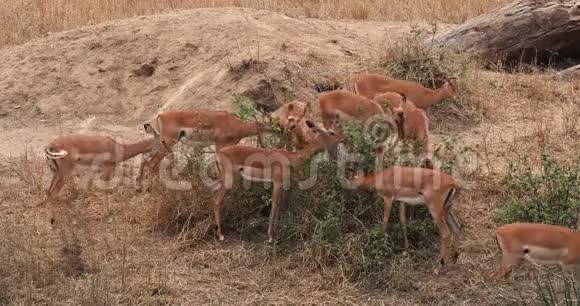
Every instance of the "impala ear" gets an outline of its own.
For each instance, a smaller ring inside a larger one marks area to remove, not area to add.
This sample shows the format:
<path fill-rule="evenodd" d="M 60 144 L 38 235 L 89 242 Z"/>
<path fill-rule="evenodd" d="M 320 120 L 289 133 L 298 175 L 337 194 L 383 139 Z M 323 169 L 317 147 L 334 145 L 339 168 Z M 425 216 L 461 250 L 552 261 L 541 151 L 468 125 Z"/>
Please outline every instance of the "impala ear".
<path fill-rule="evenodd" d="M 305 121 L 306 125 L 312 130 L 312 132 L 316 133 L 323 132 L 315 123 L 308 119 L 306 120 Z M 323 134 L 325 133 L 320 133 Z"/>
<path fill-rule="evenodd" d="M 158 133 L 153 127 L 150 123 L 146 123 L 145 125 L 144 123 L 144 129 L 146 133 L 151 134 L 155 136 L 156 136 L 160 135 Z"/>

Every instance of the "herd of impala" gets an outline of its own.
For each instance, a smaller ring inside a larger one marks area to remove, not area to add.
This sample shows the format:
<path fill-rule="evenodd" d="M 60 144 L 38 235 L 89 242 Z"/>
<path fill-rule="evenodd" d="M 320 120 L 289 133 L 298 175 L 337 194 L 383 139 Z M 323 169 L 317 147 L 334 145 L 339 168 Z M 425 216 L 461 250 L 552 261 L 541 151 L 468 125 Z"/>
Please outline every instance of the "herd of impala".
<path fill-rule="evenodd" d="M 220 174 L 213 201 L 215 223 L 219 240 L 224 240 L 221 228 L 221 209 L 227 190 L 232 190 L 234 179 L 241 177 L 247 180 L 272 182 L 272 205 L 268 229 L 268 242 L 274 240 L 283 186 L 288 184 L 292 166 L 299 165 L 321 150 L 335 148 L 346 139 L 336 128 L 337 123 L 353 120 L 364 122 L 379 117 L 390 129 L 389 143 L 393 144 L 400 140 L 416 140 L 422 144 L 424 167 L 391 167 L 370 175 L 352 174 L 348 176 L 346 185 L 354 189 L 368 188 L 377 191 L 384 201 L 383 227 L 386 232 L 393 200 L 410 205 L 426 205 L 440 233 L 440 249 L 436 272 L 443 267 L 449 255 L 449 247 L 453 247 L 452 260 L 458 259 L 457 243 L 463 236 L 460 225 L 454 212 L 452 202 L 457 187 L 452 177 L 444 172 L 433 169 L 429 124 L 425 109 L 457 93 L 455 81 L 448 81 L 441 87 L 434 90 L 425 88 L 418 83 L 391 78 L 376 74 L 352 75 L 344 88 L 323 93 L 318 98 L 317 111 L 312 110 L 309 104 L 298 101 L 288 102 L 270 115 L 269 122 L 244 122 L 229 112 L 205 109 L 173 110 L 159 113 L 154 121 L 144 124 L 144 130 L 153 137 L 131 144 L 122 144 L 107 136 L 87 135 L 65 135 L 52 140 L 45 148 L 46 159 L 53 176 L 46 198 L 42 203 L 55 201 L 59 192 L 77 165 L 98 166 L 104 179 L 108 181 L 119 163 L 141 154 L 143 157 L 136 180 L 136 186 L 140 191 L 145 170 L 152 175 L 159 174 L 159 164 L 178 142 L 193 146 L 206 146 L 215 145 L 217 166 Z M 498 268 L 491 276 L 494 280 L 506 277 L 511 269 L 525 260 L 541 264 L 559 264 L 568 271 L 580 267 L 580 234 L 563 227 L 553 225 L 517 223 L 501 226 L 496 231 L 497 244 L 502 253 Z M 242 139 L 273 131 L 272 119 L 288 134 L 289 143 L 285 149 L 270 149 L 239 144 Z M 405 248 L 408 248 L 404 204 L 399 206 L 400 220 L 403 231 Z M 314 121 L 317 114 L 322 123 Z"/>

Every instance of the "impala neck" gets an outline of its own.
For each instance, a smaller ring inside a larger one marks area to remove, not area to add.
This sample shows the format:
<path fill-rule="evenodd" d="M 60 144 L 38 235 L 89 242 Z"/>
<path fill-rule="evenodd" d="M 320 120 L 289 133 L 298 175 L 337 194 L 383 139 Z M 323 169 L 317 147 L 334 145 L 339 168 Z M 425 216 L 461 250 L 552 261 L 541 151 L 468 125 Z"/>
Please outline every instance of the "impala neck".
<path fill-rule="evenodd" d="M 447 98 L 451 96 L 452 95 L 448 88 L 444 86 L 434 90 L 429 90 L 425 96 L 426 97 L 424 103 L 423 108 L 426 108 L 431 106 L 441 101 L 445 98 Z"/>
<path fill-rule="evenodd" d="M 135 143 L 129 144 L 121 144 L 123 150 L 122 151 L 122 159 L 123 161 L 131 158 L 139 154 L 145 153 L 151 151 L 151 145 L 153 141 L 153 138 L 149 138 Z"/>
<path fill-rule="evenodd" d="M 292 165 L 299 165 L 305 162 L 308 158 L 322 149 L 326 147 L 323 142 L 319 140 L 316 140 L 309 143 L 303 148 L 294 152 L 288 152 L 288 159 Z"/>
<path fill-rule="evenodd" d="M 364 176 L 356 177 L 347 180 L 348 187 L 352 189 L 378 190 L 382 189 L 382 180 L 377 182 L 377 177 L 382 177 L 382 172 L 377 173 L 372 173 Z"/>

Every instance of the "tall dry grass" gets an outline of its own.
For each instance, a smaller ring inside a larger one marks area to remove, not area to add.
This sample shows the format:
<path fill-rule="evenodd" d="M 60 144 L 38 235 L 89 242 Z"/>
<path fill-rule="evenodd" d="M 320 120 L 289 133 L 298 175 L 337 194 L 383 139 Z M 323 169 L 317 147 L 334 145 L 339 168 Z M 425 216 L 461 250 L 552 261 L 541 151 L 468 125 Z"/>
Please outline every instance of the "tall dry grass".
<path fill-rule="evenodd" d="M 19 0 L 2 0 L 0 4 L 0 46 L 20 44 L 34 38 L 42 36 L 49 32 L 57 32 L 103 21 L 140 15 L 160 13 L 168 10 L 231 6 L 264 9 L 285 13 L 295 16 L 303 16 L 317 18 L 361 19 L 375 19 L 396 21 L 423 20 L 430 20 L 449 23 L 460 23 L 471 17 L 484 13 L 505 3 L 510 0 L 355 0 L 344 1 L 340 0 L 182 0 Z"/>

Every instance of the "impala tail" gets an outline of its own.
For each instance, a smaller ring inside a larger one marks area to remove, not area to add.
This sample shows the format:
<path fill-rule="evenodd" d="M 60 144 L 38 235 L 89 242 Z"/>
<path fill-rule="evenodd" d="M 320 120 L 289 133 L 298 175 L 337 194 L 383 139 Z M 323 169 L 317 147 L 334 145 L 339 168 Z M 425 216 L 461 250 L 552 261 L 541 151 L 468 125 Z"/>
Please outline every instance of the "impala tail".
<path fill-rule="evenodd" d="M 444 204 L 446 208 L 447 212 L 446 219 L 448 226 L 453 234 L 460 238 L 461 240 L 464 238 L 463 233 L 461 229 L 461 226 L 458 221 L 453 211 L 453 206 L 452 201 L 455 196 L 457 190 L 454 186 L 449 192 L 445 201 Z"/>
<path fill-rule="evenodd" d="M 68 152 L 67 151 L 63 149 L 59 150 L 51 150 L 51 148 L 47 147 L 45 150 L 45 154 L 48 159 L 61 159 L 67 156 L 68 154 Z"/>

